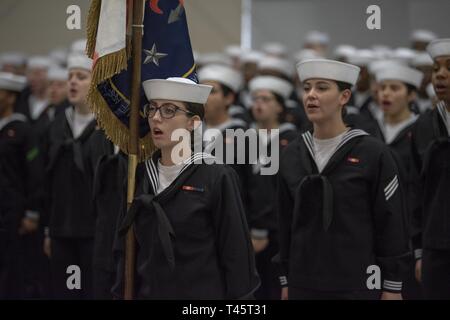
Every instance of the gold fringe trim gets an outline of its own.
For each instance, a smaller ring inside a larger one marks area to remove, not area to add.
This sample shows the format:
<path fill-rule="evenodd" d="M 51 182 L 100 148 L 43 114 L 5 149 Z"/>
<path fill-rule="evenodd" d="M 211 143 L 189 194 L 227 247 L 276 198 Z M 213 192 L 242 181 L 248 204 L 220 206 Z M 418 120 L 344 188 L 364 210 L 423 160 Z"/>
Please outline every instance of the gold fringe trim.
<path fill-rule="evenodd" d="M 88 96 L 88 101 L 92 111 L 95 115 L 98 123 L 105 132 L 106 136 L 126 154 L 130 154 L 129 128 L 120 121 L 113 113 L 99 92 L 96 87 L 91 87 Z M 138 144 L 139 152 L 138 158 L 140 162 L 144 161 L 149 158 L 156 149 L 151 138 L 151 133 L 149 133 L 143 138 L 139 138 Z"/>
<path fill-rule="evenodd" d="M 101 9 L 101 4 L 102 0 L 92 0 L 88 15 L 87 22 L 87 38 L 86 53 L 92 59 L 95 52 L 96 40 Z"/>
<path fill-rule="evenodd" d="M 98 84 L 127 69 L 127 62 L 131 55 L 131 37 L 127 37 L 126 48 L 102 57 L 96 60 L 92 75 L 91 85 L 88 95 L 88 101 L 92 111 L 96 117 L 98 124 L 105 132 L 106 136 L 126 154 L 130 154 L 129 128 L 121 122 L 113 113 L 101 95 L 97 88 Z M 87 38 L 86 53 L 92 58 L 94 58 L 98 25 L 100 16 L 102 0 L 92 0 L 88 16 L 87 25 Z M 156 149 L 151 138 L 151 134 L 149 133 L 143 138 L 139 138 L 138 143 L 139 153 L 138 157 L 139 161 L 143 161 L 149 158 Z"/>
<path fill-rule="evenodd" d="M 98 84 L 127 69 L 127 50 L 128 49 L 124 48 L 120 50 L 99 58 L 95 63 L 92 75 L 92 82 L 94 86 L 97 86 Z"/>

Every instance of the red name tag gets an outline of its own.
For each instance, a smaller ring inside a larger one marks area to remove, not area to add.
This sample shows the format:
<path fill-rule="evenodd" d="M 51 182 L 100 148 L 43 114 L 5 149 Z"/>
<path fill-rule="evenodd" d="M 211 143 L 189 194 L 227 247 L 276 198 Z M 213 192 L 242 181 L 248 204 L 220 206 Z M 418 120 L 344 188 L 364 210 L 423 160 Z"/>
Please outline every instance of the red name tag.
<path fill-rule="evenodd" d="M 352 157 L 348 157 L 348 162 L 356 164 L 360 162 L 361 161 L 357 158 Z"/>
<path fill-rule="evenodd" d="M 182 185 L 182 190 L 187 191 L 203 192 L 204 192 L 204 189 L 202 188 L 200 188 L 192 186 L 184 185 L 183 187 Z"/>

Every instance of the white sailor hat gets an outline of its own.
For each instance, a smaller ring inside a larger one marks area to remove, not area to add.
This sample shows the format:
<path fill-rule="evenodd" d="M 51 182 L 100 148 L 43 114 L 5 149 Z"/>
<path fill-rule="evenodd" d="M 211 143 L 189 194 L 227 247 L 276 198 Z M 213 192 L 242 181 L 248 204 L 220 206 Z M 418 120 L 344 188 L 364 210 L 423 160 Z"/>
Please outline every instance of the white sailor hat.
<path fill-rule="evenodd" d="M 67 62 L 68 53 L 67 50 L 63 49 L 53 49 L 49 54 L 50 59 L 54 60 L 53 61 L 61 66 L 66 64 Z"/>
<path fill-rule="evenodd" d="M 26 57 L 24 54 L 17 52 L 7 52 L 9 53 L 5 53 L 0 56 L 0 62 L 2 65 L 6 64 L 15 66 L 19 66 L 24 65 L 27 61 Z"/>
<path fill-rule="evenodd" d="M 394 67 L 402 63 L 397 60 L 393 59 L 382 59 L 384 60 L 379 60 L 373 61 L 369 64 L 368 69 L 370 74 L 374 75 L 380 70 L 386 68 L 388 68 L 394 66 Z"/>
<path fill-rule="evenodd" d="M 432 66 L 433 64 L 433 60 L 428 53 L 424 52 L 420 52 L 422 53 L 418 53 L 413 59 L 412 58 L 411 65 L 416 67 L 423 66 Z"/>
<path fill-rule="evenodd" d="M 359 67 L 354 65 L 337 61 L 325 59 L 312 59 L 301 62 L 297 64 L 297 69 L 299 77 L 302 82 L 312 78 L 325 79 L 343 82 L 353 85 L 357 82 L 360 70 Z"/>
<path fill-rule="evenodd" d="M 172 77 L 167 79 L 153 79 L 147 80 L 142 83 L 145 94 L 148 100 L 162 99 L 200 104 L 204 105 L 205 104 L 212 89 L 212 86 L 198 84 L 191 80 L 184 78 Z"/>
<path fill-rule="evenodd" d="M 0 72 L 0 89 L 18 92 L 22 91 L 25 88 L 26 84 L 26 78 L 22 76 L 15 75 L 11 73 L 4 72 Z"/>
<path fill-rule="evenodd" d="M 348 57 L 348 62 L 351 64 L 356 65 L 362 67 L 368 66 L 372 61 L 376 60 L 376 57 L 373 51 L 369 49 L 361 49 L 357 50 L 352 54 Z"/>
<path fill-rule="evenodd" d="M 450 55 L 450 38 L 446 38 L 448 39 L 438 39 L 434 40 L 428 44 L 427 49 L 427 51 L 433 59 L 440 56 L 446 56 Z"/>
<path fill-rule="evenodd" d="M 53 66 L 49 69 L 48 74 L 48 80 L 51 81 L 67 81 L 68 79 L 68 70 L 58 66 Z"/>
<path fill-rule="evenodd" d="M 249 88 L 252 93 L 258 90 L 268 90 L 273 92 L 279 95 L 287 100 L 292 92 L 293 87 L 288 81 L 272 76 L 258 76 L 254 78 L 249 82 Z"/>
<path fill-rule="evenodd" d="M 393 50 L 389 47 L 385 45 L 381 45 L 380 44 L 376 45 L 373 45 L 371 48 L 377 60 L 378 59 L 387 59 L 391 57 L 393 53 Z"/>
<path fill-rule="evenodd" d="M 227 54 L 218 52 L 210 52 L 212 53 L 208 53 L 200 54 L 197 58 L 198 65 L 199 64 L 204 65 L 204 66 L 212 64 L 218 64 L 222 65 L 231 66 L 232 62 L 231 58 Z"/>
<path fill-rule="evenodd" d="M 279 56 L 279 57 L 284 56 L 287 54 L 287 50 L 286 46 L 280 43 L 276 42 L 268 42 L 263 45 L 262 48 L 261 48 L 264 53 L 268 55 Z"/>
<path fill-rule="evenodd" d="M 427 30 L 414 30 L 411 35 L 411 41 L 418 42 L 430 42 L 436 39 L 437 38 L 436 34 L 431 31 Z"/>
<path fill-rule="evenodd" d="M 417 88 L 421 85 L 423 77 L 423 73 L 413 68 L 399 64 L 395 66 L 391 66 L 387 68 L 382 68 L 376 72 L 376 78 L 377 82 L 381 82 L 385 80 L 398 80 L 408 84 L 412 85 Z"/>
<path fill-rule="evenodd" d="M 335 48 L 333 53 L 334 57 L 343 57 L 347 58 L 354 54 L 356 50 L 356 48 L 350 45 L 340 45 Z"/>
<path fill-rule="evenodd" d="M 249 51 L 244 51 L 241 56 L 241 62 L 242 64 L 249 63 L 253 63 L 258 64 L 260 60 L 264 57 L 264 54 L 261 52 L 254 50 L 247 50 Z"/>
<path fill-rule="evenodd" d="M 85 54 L 86 50 L 87 39 L 78 39 L 72 43 L 70 49 L 70 53 L 72 53 Z"/>
<path fill-rule="evenodd" d="M 397 60 L 406 64 L 410 64 L 411 62 L 417 54 L 417 52 L 409 48 L 404 48 L 400 47 L 400 48 L 395 49 L 393 53 L 392 54 L 392 58 Z"/>
<path fill-rule="evenodd" d="M 200 82 L 209 81 L 215 81 L 220 83 L 228 87 L 235 92 L 238 92 L 241 86 L 243 81 L 241 73 L 229 67 L 220 65 L 209 65 L 200 69 L 198 73 L 198 77 Z"/>
<path fill-rule="evenodd" d="M 240 46 L 238 45 L 230 45 L 225 48 L 225 53 L 230 57 L 234 58 L 238 58 L 241 56 L 242 52 L 242 50 Z"/>
<path fill-rule="evenodd" d="M 291 77 L 293 72 L 293 66 L 290 61 L 277 57 L 269 56 L 265 56 L 259 61 L 258 65 L 258 69 L 261 70 L 271 70 L 276 71 L 281 73 L 287 77 Z"/>
<path fill-rule="evenodd" d="M 50 59 L 48 57 L 44 56 L 33 56 L 29 58 L 27 62 L 27 68 L 30 69 L 46 69 L 50 68 L 52 64 Z"/>
<path fill-rule="evenodd" d="M 327 45 L 329 42 L 329 37 L 326 33 L 319 31 L 316 30 L 308 32 L 305 38 L 305 43 L 308 44 L 316 44 Z"/>
<path fill-rule="evenodd" d="M 294 55 L 294 58 L 296 62 L 300 62 L 305 60 L 312 59 L 323 58 L 322 56 L 318 54 L 316 50 L 310 49 L 303 49 L 299 51 Z"/>
<path fill-rule="evenodd" d="M 68 70 L 76 68 L 83 69 L 90 71 L 91 71 L 93 62 L 94 61 L 87 56 L 88 55 L 77 53 L 72 53 L 68 58 L 67 66 Z"/>

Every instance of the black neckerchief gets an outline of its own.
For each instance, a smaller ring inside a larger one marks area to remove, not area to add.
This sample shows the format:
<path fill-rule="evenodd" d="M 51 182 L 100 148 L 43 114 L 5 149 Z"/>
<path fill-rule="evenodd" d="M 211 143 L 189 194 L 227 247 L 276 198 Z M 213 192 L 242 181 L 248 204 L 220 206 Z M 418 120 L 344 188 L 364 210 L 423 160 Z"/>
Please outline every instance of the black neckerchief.
<path fill-rule="evenodd" d="M 395 138 L 389 145 L 394 145 L 400 141 L 411 129 L 414 124 L 415 124 L 418 119 L 417 117 L 416 120 L 412 122 L 400 131 Z"/>
<path fill-rule="evenodd" d="M 213 158 L 211 155 L 203 153 L 194 154 L 188 159 L 184 161 L 184 165 L 175 179 L 167 188 L 160 193 L 156 194 L 159 184 L 159 177 L 157 164 L 161 154 L 159 150 L 145 163 L 147 173 L 142 184 L 142 194 L 134 198 L 130 208 L 125 216 L 119 229 L 119 235 L 124 236 L 135 220 L 138 213 L 143 209 L 152 214 L 155 214 L 158 222 L 158 235 L 165 255 L 171 271 L 175 269 L 175 257 L 171 238 L 175 238 L 175 233 L 169 219 L 164 211 L 163 206 L 176 194 L 175 190 L 180 190 L 185 181 L 197 170 L 200 162 L 205 159 Z"/>
<path fill-rule="evenodd" d="M 96 121 L 92 120 L 84 129 L 82 133 L 78 138 L 74 138 L 69 122 L 66 116 L 66 120 L 64 124 L 63 136 L 61 140 L 59 140 L 55 148 L 54 156 L 51 156 L 50 161 L 47 167 L 47 172 L 51 171 L 63 150 L 72 148 L 73 154 L 73 160 L 76 166 L 81 172 L 85 172 L 83 157 L 82 148 L 83 143 L 89 138 L 94 131 L 96 126 Z"/>
<path fill-rule="evenodd" d="M 314 150 L 313 146 L 312 133 L 308 131 L 302 135 L 306 148 L 302 148 L 303 152 L 301 159 L 302 159 L 302 165 L 306 170 L 308 174 L 304 177 L 297 188 L 296 192 L 295 199 L 302 199 L 303 190 L 313 181 L 320 180 L 322 185 L 323 199 L 322 219 L 323 223 L 323 228 L 326 233 L 332 221 L 334 212 L 333 207 L 333 189 L 328 177 L 336 167 L 361 139 L 361 137 L 368 135 L 365 131 L 356 129 L 348 131 L 344 136 L 321 173 L 319 173 L 315 160 Z M 301 204 L 301 200 L 295 202 L 294 212 L 299 212 Z M 307 148 L 309 155 L 305 153 Z"/>

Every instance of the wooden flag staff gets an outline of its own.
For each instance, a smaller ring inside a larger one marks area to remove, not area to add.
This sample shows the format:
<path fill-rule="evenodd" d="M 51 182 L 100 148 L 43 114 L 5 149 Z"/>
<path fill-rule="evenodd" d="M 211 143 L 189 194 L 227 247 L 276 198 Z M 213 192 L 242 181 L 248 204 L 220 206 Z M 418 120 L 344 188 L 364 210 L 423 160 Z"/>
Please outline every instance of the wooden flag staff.
<path fill-rule="evenodd" d="M 132 3 L 132 36 L 131 43 L 132 63 L 131 98 L 130 133 L 128 171 L 127 200 L 127 210 L 129 210 L 133 200 L 135 192 L 135 174 L 140 152 L 138 140 L 139 138 L 139 116 L 140 98 L 141 76 L 141 60 L 143 29 L 144 5 L 144 0 L 133 0 Z M 125 273 L 124 296 L 124 300 L 132 300 L 134 296 L 135 262 L 136 258 L 134 229 L 132 225 L 128 231 L 126 236 L 125 259 Z"/>

